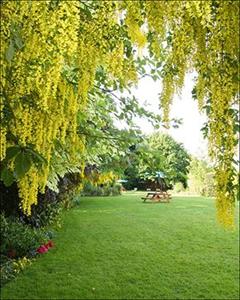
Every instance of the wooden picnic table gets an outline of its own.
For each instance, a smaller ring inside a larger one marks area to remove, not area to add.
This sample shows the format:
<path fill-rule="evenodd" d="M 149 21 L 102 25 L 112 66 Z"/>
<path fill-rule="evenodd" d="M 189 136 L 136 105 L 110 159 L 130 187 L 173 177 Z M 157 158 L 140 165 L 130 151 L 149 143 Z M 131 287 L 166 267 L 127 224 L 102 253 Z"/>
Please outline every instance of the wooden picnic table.
<path fill-rule="evenodd" d="M 162 191 L 152 191 L 148 192 L 146 196 L 141 198 L 145 201 L 142 202 L 146 202 L 146 200 L 151 200 L 153 202 L 160 202 L 169 203 L 171 198 L 171 196 L 168 192 Z"/>

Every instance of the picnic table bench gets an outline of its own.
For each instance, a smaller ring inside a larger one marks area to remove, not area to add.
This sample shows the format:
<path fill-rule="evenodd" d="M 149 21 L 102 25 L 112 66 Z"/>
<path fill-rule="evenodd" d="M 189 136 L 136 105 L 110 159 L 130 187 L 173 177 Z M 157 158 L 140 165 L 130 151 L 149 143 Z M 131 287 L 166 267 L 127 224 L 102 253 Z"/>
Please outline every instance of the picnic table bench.
<path fill-rule="evenodd" d="M 171 198 L 171 195 L 169 193 L 162 191 L 151 191 L 150 193 L 149 191 L 145 197 L 142 197 L 144 203 L 145 202 L 147 201 L 145 200 L 151 200 L 153 202 L 162 202 L 169 203 Z"/>

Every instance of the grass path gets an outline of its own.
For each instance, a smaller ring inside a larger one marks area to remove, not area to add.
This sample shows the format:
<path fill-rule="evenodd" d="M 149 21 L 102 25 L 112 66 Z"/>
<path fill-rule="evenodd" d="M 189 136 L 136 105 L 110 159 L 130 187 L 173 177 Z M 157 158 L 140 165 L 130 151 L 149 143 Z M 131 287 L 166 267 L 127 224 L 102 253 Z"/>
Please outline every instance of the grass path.
<path fill-rule="evenodd" d="M 13 281 L 6 285 L 2 291 L 2 299 L 144 299 L 238 299 L 239 292 L 238 277 L 239 266 L 238 261 L 238 233 L 225 231 L 216 224 L 214 203 L 212 199 L 192 197 L 174 197 L 170 204 L 148 203 L 142 203 L 139 194 L 129 194 L 117 197 L 82 198 L 81 204 L 76 208 L 64 214 L 63 225 L 55 240 L 56 247 L 38 259 Z"/>

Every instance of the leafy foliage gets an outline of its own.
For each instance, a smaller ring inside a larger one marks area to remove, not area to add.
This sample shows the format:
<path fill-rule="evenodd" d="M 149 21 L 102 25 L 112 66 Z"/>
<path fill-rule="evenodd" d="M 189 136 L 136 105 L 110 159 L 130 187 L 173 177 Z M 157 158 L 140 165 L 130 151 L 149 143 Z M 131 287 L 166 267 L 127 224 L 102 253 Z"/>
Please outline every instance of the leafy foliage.
<path fill-rule="evenodd" d="M 1 230 L 1 243 L 0 254 L 5 256 L 14 257 L 22 257 L 27 255 L 31 256 L 35 251 L 39 245 L 46 237 L 42 231 L 34 229 L 24 224 L 19 221 L 4 217 L 3 213 L 1 215 Z"/>
<path fill-rule="evenodd" d="M 156 182 L 158 172 L 163 173 L 168 184 L 174 184 L 177 182 L 181 182 L 186 188 L 187 182 L 188 167 L 190 163 L 190 157 L 182 145 L 178 143 L 169 135 L 157 132 L 146 138 L 144 142 L 133 147 L 132 148 L 132 153 L 129 159 L 130 166 L 125 170 L 126 177 L 131 183 L 131 188 L 135 183 L 135 187 L 139 186 L 140 179 L 149 179 Z"/>
<path fill-rule="evenodd" d="M 195 193 L 199 194 L 203 196 L 207 196 L 211 197 L 215 196 L 215 190 L 214 173 L 214 169 L 206 162 L 208 161 L 198 159 L 193 157 L 191 161 L 189 176 L 189 191 Z"/>
<path fill-rule="evenodd" d="M 29 259 L 25 257 L 22 258 L 14 259 L 6 259 L 6 257 L 4 261 L 1 261 L 0 280 L 0 286 L 4 286 L 7 282 L 15 278 L 15 277 L 20 271 L 24 270 L 26 266 L 30 265 L 32 263 L 31 259 Z"/>
<path fill-rule="evenodd" d="M 86 182 L 81 193 L 81 195 L 86 196 L 116 196 L 121 194 L 121 191 L 122 187 L 120 184 L 116 184 L 108 185 L 110 184 L 98 186 L 94 185 L 89 182 Z"/>
<path fill-rule="evenodd" d="M 123 91 L 138 81 L 146 72 L 145 64 L 150 66 L 150 76 L 155 80 L 162 78 L 163 88 L 160 98 L 164 123 L 169 124 L 169 111 L 174 93 L 182 88 L 186 72 L 193 69 L 197 72 L 195 94 L 198 101 L 200 110 L 206 110 L 208 115 L 206 130 L 209 142 L 209 153 L 215 164 L 216 195 L 219 220 L 226 225 L 233 226 L 234 204 L 234 180 L 236 174 L 233 162 L 239 126 L 236 109 L 238 93 L 239 33 L 237 29 L 239 22 L 239 6 L 237 1 L 149 1 L 143 0 L 125 1 L 65 1 L 1 1 L 2 26 L 1 35 L 1 70 L 2 78 L 0 111 L 1 117 L 1 144 L 0 158 L 3 163 L 1 178 L 7 186 L 17 181 L 22 211 L 30 216 L 32 205 L 36 204 L 39 189 L 43 194 L 48 183 L 55 190 L 61 174 L 77 168 L 83 170 L 83 165 L 87 161 L 85 137 L 91 135 L 105 138 L 109 118 L 106 113 L 101 114 L 105 105 L 110 115 L 120 119 L 125 118 L 130 125 L 132 116 L 139 114 L 151 117 L 153 121 L 159 123 L 159 116 L 154 116 L 136 104 L 134 97 L 117 98 L 112 92 L 116 90 Z M 54 157 L 56 150 L 56 141 L 63 145 L 69 157 L 64 164 L 65 170 L 53 170 L 57 163 Z M 6 159 L 7 148 L 20 146 L 21 150 L 13 159 Z M 138 59 L 144 46 L 148 49 L 150 58 Z M 35 161 L 38 155 L 45 160 L 44 164 Z M 36 155 L 29 154 L 28 145 Z M 86 129 L 82 125 L 87 123 L 92 125 Z M 115 132 L 109 130 L 111 137 Z"/>

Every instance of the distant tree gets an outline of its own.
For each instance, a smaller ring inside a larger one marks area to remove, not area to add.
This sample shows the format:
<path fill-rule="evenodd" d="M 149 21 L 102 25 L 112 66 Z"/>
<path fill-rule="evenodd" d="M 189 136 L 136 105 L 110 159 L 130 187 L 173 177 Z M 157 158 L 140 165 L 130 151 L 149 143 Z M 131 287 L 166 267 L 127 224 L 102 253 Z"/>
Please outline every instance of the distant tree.
<path fill-rule="evenodd" d="M 150 148 L 152 149 L 153 157 L 152 165 L 155 166 L 156 171 L 163 171 L 166 175 L 171 181 L 172 183 L 181 182 L 186 188 L 187 184 L 188 167 L 190 163 L 190 157 L 186 150 L 182 144 L 177 142 L 169 135 L 160 133 L 161 132 L 156 132 L 150 136 L 148 140 Z"/>
<path fill-rule="evenodd" d="M 195 193 L 199 194 L 203 196 L 214 196 L 214 188 L 215 190 L 214 183 L 214 172 L 213 167 L 210 166 L 206 160 L 203 160 L 193 157 L 191 161 L 190 167 L 189 170 L 189 179 L 188 181 L 189 191 Z"/>
<path fill-rule="evenodd" d="M 157 180 L 157 174 L 161 173 L 164 177 L 167 184 L 174 184 L 177 182 L 181 182 L 185 188 L 187 185 L 187 181 L 188 167 L 190 163 L 190 156 L 184 148 L 182 144 L 178 143 L 169 135 L 157 132 L 150 136 L 145 139 L 143 143 L 137 145 L 129 159 L 130 163 L 129 167 L 125 171 L 126 178 L 131 182 L 135 182 L 136 186 L 141 179 L 150 180 Z"/>

